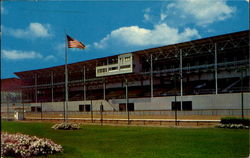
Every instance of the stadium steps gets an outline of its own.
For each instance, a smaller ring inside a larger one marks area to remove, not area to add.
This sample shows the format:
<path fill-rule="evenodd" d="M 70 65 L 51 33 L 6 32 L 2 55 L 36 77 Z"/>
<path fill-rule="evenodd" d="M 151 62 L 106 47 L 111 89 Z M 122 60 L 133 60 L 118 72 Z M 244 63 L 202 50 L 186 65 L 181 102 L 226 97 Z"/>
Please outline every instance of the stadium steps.
<path fill-rule="evenodd" d="M 228 90 L 234 86 L 241 81 L 239 80 L 238 80 L 234 82 L 224 89 L 223 88 L 222 92 L 228 92 Z"/>
<path fill-rule="evenodd" d="M 105 101 L 109 104 L 107 105 L 110 105 L 115 111 L 119 111 L 119 109 L 116 105 L 111 103 L 110 100 Z"/>

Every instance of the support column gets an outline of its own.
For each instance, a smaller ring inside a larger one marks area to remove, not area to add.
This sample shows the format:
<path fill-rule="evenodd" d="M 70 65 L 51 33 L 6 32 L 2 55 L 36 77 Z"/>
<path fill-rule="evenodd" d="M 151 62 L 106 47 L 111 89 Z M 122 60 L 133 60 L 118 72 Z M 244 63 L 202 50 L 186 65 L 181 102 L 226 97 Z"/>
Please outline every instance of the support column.
<path fill-rule="evenodd" d="M 150 78 L 151 83 L 150 81 L 151 89 L 151 98 L 153 98 L 153 58 L 151 53 L 150 55 L 150 66 L 151 66 L 150 70 L 150 74 L 151 80 Z"/>
<path fill-rule="evenodd" d="M 54 75 L 52 70 L 51 75 L 51 102 L 54 102 L 54 86 L 53 88 L 54 84 L 54 80 L 53 77 Z"/>
<path fill-rule="evenodd" d="M 35 74 L 35 102 L 37 103 L 38 102 L 38 98 L 37 93 L 38 95 L 37 84 L 37 74 Z"/>
<path fill-rule="evenodd" d="M 126 104 L 126 111 L 128 111 L 128 82 L 126 78 L 125 81 L 125 90 Z"/>
<path fill-rule="evenodd" d="M 93 124 L 93 103 L 91 98 L 91 121 Z"/>
<path fill-rule="evenodd" d="M 130 118 L 128 104 L 129 100 L 128 99 L 128 83 L 127 79 L 125 80 L 126 84 L 126 108 L 128 120 L 128 125 L 130 122 Z"/>
<path fill-rule="evenodd" d="M 7 102 L 7 120 L 9 120 L 9 92 L 7 92 L 6 100 Z"/>
<path fill-rule="evenodd" d="M 241 117 L 244 118 L 244 101 L 243 88 L 243 78 L 244 80 L 243 75 L 243 69 L 239 70 L 241 71 Z"/>
<path fill-rule="evenodd" d="M 180 94 L 181 107 L 182 109 L 182 103 L 183 89 L 183 76 L 182 67 L 183 69 L 182 62 L 182 49 L 180 49 L 180 92 L 181 96 Z"/>
<path fill-rule="evenodd" d="M 84 77 L 83 81 L 84 79 L 84 102 L 86 99 L 86 69 L 84 64 L 84 66 L 83 73 Z"/>
<path fill-rule="evenodd" d="M 215 43 L 215 50 L 214 59 L 214 63 L 215 77 L 215 94 L 218 94 L 218 84 L 217 77 L 218 79 L 217 74 L 217 43 Z"/>

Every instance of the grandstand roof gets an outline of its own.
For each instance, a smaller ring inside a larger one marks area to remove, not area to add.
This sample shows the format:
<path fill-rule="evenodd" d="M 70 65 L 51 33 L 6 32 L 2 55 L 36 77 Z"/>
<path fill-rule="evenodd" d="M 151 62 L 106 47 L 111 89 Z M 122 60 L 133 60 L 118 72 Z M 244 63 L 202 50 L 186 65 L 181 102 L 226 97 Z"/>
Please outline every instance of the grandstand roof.
<path fill-rule="evenodd" d="M 1 82 L 1 91 L 14 91 L 20 89 L 21 84 L 21 80 L 17 78 L 8 78 L 6 79 L 2 79 Z"/>
<path fill-rule="evenodd" d="M 201 45 L 209 42 L 210 43 L 215 43 L 219 42 L 223 40 L 232 40 L 232 39 L 244 36 L 249 36 L 249 30 L 244 30 L 246 31 L 243 31 L 232 33 L 216 36 L 201 39 L 185 42 L 174 44 L 159 47 L 142 50 L 132 52 L 122 53 L 124 54 L 131 53 L 139 55 L 148 54 L 161 51 L 161 50 L 180 49 L 189 47 L 193 45 Z M 68 70 L 72 69 L 81 71 L 83 68 L 83 66 L 86 66 L 86 68 L 95 71 L 96 63 L 98 61 L 109 58 L 117 56 L 118 55 L 113 55 L 115 56 L 109 56 L 101 58 L 94 59 L 80 62 L 68 64 Z M 47 68 L 32 70 L 20 72 L 16 72 L 15 74 L 20 77 L 29 77 L 35 74 L 37 74 L 48 73 L 52 71 L 55 72 L 60 72 L 64 73 L 64 66 L 66 65 L 62 65 L 58 66 L 52 67 Z"/>

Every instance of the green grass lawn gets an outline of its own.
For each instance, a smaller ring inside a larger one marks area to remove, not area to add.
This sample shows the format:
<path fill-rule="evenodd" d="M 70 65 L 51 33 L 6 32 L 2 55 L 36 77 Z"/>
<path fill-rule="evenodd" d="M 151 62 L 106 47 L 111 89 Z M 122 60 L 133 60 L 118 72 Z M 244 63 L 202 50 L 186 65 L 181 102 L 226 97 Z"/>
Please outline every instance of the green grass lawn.
<path fill-rule="evenodd" d="M 71 131 L 51 130 L 52 123 L 46 123 L 8 122 L 2 121 L 2 131 L 7 131 L 11 133 L 15 133 L 17 132 L 49 138 L 55 142 L 62 145 L 64 149 L 64 153 L 49 156 L 49 157 L 86 158 L 238 158 L 247 157 L 249 153 L 249 137 L 248 130 L 219 129 L 213 128 L 190 129 L 178 128 L 140 127 L 124 127 L 102 126 L 81 126 L 81 130 Z"/>

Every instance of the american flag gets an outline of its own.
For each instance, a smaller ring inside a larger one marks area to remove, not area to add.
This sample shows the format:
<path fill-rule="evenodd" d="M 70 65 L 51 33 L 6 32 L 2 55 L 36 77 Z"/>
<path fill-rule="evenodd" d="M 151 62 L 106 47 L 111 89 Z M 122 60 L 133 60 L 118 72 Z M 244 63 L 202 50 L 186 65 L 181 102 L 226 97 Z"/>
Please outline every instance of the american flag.
<path fill-rule="evenodd" d="M 83 49 L 87 47 L 82 43 L 74 39 L 68 35 L 67 36 L 68 44 L 68 48 L 76 48 Z"/>

